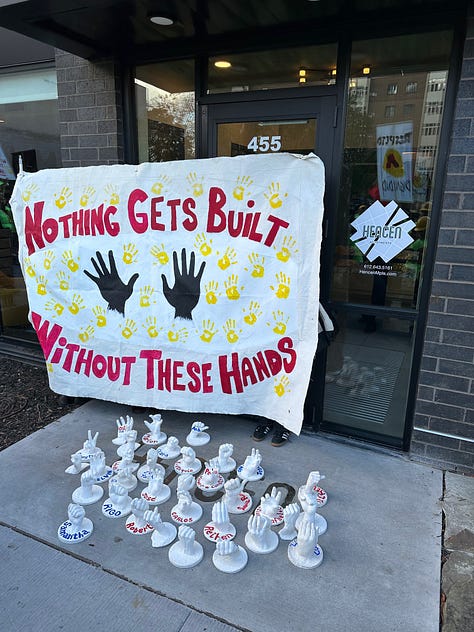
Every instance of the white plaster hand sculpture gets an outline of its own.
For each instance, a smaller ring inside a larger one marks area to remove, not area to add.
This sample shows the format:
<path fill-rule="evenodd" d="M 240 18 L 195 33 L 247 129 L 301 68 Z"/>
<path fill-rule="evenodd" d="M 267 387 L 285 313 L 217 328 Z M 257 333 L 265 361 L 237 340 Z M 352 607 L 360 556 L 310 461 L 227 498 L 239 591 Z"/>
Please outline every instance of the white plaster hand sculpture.
<path fill-rule="evenodd" d="M 80 451 L 79 451 L 71 455 L 71 465 L 66 468 L 65 473 L 72 474 L 77 474 L 87 467 L 87 463 L 83 462 Z"/>
<path fill-rule="evenodd" d="M 159 445 L 165 442 L 167 438 L 166 434 L 163 432 L 161 432 L 161 427 L 163 420 L 160 414 L 150 414 L 151 422 L 144 420 L 145 424 L 149 430 L 149 432 L 142 436 L 142 440 L 145 444 L 150 445 Z"/>
<path fill-rule="evenodd" d="M 229 443 L 226 443 L 219 446 L 218 458 L 219 470 L 222 473 L 228 473 L 235 469 L 236 465 L 236 461 L 232 458 L 233 450 L 233 445 Z"/>
<path fill-rule="evenodd" d="M 205 467 L 202 475 L 197 478 L 197 487 L 207 495 L 211 495 L 224 487 L 224 477 L 219 472 L 219 462 L 218 458 L 215 458 L 205 463 Z"/>
<path fill-rule="evenodd" d="M 160 513 L 156 506 L 153 511 L 147 510 L 144 515 L 146 522 L 154 528 L 151 536 L 152 546 L 155 548 L 160 548 L 169 544 L 175 539 L 177 531 L 176 527 L 172 523 L 162 521 Z"/>
<path fill-rule="evenodd" d="M 319 486 L 319 482 L 325 478 L 325 476 L 321 475 L 319 471 L 312 471 L 308 476 L 305 486 L 306 494 L 315 494 L 317 498 L 318 506 L 320 507 L 324 506 L 327 502 L 327 495 L 325 491 Z"/>
<path fill-rule="evenodd" d="M 239 477 L 243 480 L 254 481 L 261 479 L 264 475 L 264 471 L 260 464 L 262 459 L 261 455 L 258 449 L 252 448 L 251 454 L 247 456 L 243 464 L 237 469 L 237 473 Z"/>
<path fill-rule="evenodd" d="M 183 491 L 187 491 L 189 492 L 194 488 L 195 484 L 195 477 L 191 474 L 182 474 L 178 476 L 177 485 L 177 492 Z"/>
<path fill-rule="evenodd" d="M 177 473 L 180 474 L 186 473 L 195 474 L 201 469 L 202 465 L 200 461 L 196 457 L 195 451 L 191 447 L 187 446 L 183 446 L 181 449 L 182 458 L 177 461 L 174 465 L 174 468 Z"/>
<path fill-rule="evenodd" d="M 193 422 L 190 433 L 187 435 L 186 440 L 187 443 L 192 446 L 201 446 L 207 444 L 210 440 L 210 435 L 204 431 L 210 428 L 202 422 Z"/>
<path fill-rule="evenodd" d="M 112 464 L 112 469 L 117 473 L 121 470 L 128 468 L 133 472 L 139 467 L 138 463 L 133 461 L 134 455 L 134 451 L 132 447 L 127 447 L 122 453 L 120 460 L 116 461 Z"/>
<path fill-rule="evenodd" d="M 91 456 L 96 453 L 101 449 L 97 447 L 97 440 L 100 433 L 96 432 L 93 438 L 92 435 L 91 430 L 88 430 L 88 438 L 84 441 L 82 450 L 80 452 L 82 460 L 88 462 Z"/>
<path fill-rule="evenodd" d="M 303 523 L 304 522 L 312 523 L 320 536 L 327 532 L 328 524 L 326 519 L 318 513 L 318 504 L 314 496 L 307 497 L 302 497 L 300 500 L 304 512 L 297 517 L 295 526 L 298 531 Z"/>
<path fill-rule="evenodd" d="M 279 541 L 278 535 L 270 530 L 271 521 L 266 517 L 253 515 L 249 517 L 248 524 L 248 530 L 245 536 L 245 543 L 248 549 L 256 553 L 263 554 L 271 553 L 277 548 Z"/>
<path fill-rule="evenodd" d="M 121 466 L 114 478 L 118 483 L 124 487 L 129 492 L 133 491 L 137 487 L 138 483 L 136 476 L 134 474 L 134 468 L 132 464 Z"/>
<path fill-rule="evenodd" d="M 298 531 L 297 538 L 288 544 L 288 558 L 296 567 L 310 569 L 320 565 L 323 559 L 323 552 L 321 548 L 318 544 L 318 538 L 317 529 L 313 523 L 303 521 Z"/>
<path fill-rule="evenodd" d="M 195 533 L 193 529 L 184 525 L 180 525 L 178 532 L 179 541 L 172 545 L 169 551 L 169 559 L 172 564 L 179 568 L 190 568 L 196 566 L 202 560 L 204 553 L 202 545 L 195 541 Z"/>
<path fill-rule="evenodd" d="M 67 543 L 74 543 L 82 541 L 88 538 L 92 533 L 93 529 L 93 525 L 91 520 L 85 517 L 85 508 L 79 504 L 70 503 L 68 506 L 68 520 L 62 523 L 58 529 L 58 537 L 60 541 Z"/>
<path fill-rule="evenodd" d="M 147 483 L 150 479 L 155 473 L 161 473 L 165 476 L 165 469 L 162 465 L 157 463 L 158 455 L 158 449 L 154 448 L 150 448 L 147 452 L 146 459 L 146 463 L 139 467 L 137 474 L 138 479 L 143 483 Z"/>
<path fill-rule="evenodd" d="M 222 501 L 215 503 L 212 509 L 212 521 L 206 524 L 203 531 L 206 538 L 211 541 L 230 540 L 234 538 L 236 533 L 235 527 L 230 523 L 228 511 L 226 504 Z"/>
<path fill-rule="evenodd" d="M 90 462 L 90 471 L 94 478 L 94 483 L 102 483 L 108 481 L 112 477 L 114 473 L 113 469 L 106 466 L 105 459 L 105 453 L 101 450 L 95 454 L 91 455 Z"/>
<path fill-rule="evenodd" d="M 117 430 L 117 437 L 111 440 L 116 445 L 121 445 L 126 442 L 126 433 L 133 429 L 134 422 L 133 418 L 127 415 L 125 420 L 122 416 L 121 418 L 116 420 Z"/>
<path fill-rule="evenodd" d="M 117 448 L 117 454 L 121 457 L 124 453 L 130 449 L 134 452 L 141 445 L 136 441 L 137 435 L 137 430 L 130 430 L 125 433 L 125 442 Z"/>
<path fill-rule="evenodd" d="M 171 491 L 169 487 L 163 483 L 164 479 L 163 474 L 157 471 L 156 473 L 153 473 L 146 488 L 141 493 L 141 497 L 145 499 L 150 505 L 156 505 L 167 501 L 171 495 Z"/>
<path fill-rule="evenodd" d="M 161 446 L 158 450 L 158 456 L 164 460 L 177 458 L 181 451 L 181 447 L 178 440 L 176 436 L 170 436 L 167 441 L 165 445 Z"/>
<path fill-rule="evenodd" d="M 92 504 L 100 499 L 103 494 L 103 489 L 99 486 L 94 484 L 95 479 L 89 469 L 81 475 L 81 486 L 73 491 L 72 498 L 73 502 L 83 505 L 87 505 Z"/>
<path fill-rule="evenodd" d="M 260 506 L 256 510 L 256 515 L 262 515 L 267 517 L 271 520 L 272 526 L 280 525 L 284 519 L 283 509 L 280 504 L 282 492 L 278 491 L 276 487 L 273 487 L 270 494 L 266 493 L 261 499 Z"/>
<path fill-rule="evenodd" d="M 212 560 L 216 568 L 221 571 L 227 573 L 234 573 L 238 572 L 244 568 L 248 561 L 248 555 L 244 548 L 232 541 L 227 541 L 219 540 L 216 544 L 216 550 L 213 554 Z"/>
<path fill-rule="evenodd" d="M 153 529 L 152 525 L 148 524 L 145 518 L 145 513 L 148 509 L 148 503 L 143 498 L 134 498 L 131 503 L 132 515 L 128 518 L 125 526 L 128 532 L 134 535 L 143 535 L 151 533 Z"/>
<path fill-rule="evenodd" d="M 244 513 L 250 509 L 252 505 L 252 497 L 248 493 L 243 491 L 247 481 L 245 480 L 241 481 L 236 478 L 227 480 L 224 485 L 225 493 L 223 499 L 227 506 L 229 514 L 239 514 Z"/>
<path fill-rule="evenodd" d="M 293 540 L 297 535 L 297 531 L 295 525 L 297 519 L 300 514 L 300 508 L 297 503 L 293 503 L 283 508 L 284 520 L 284 527 L 280 531 L 278 535 L 283 540 Z"/>
<path fill-rule="evenodd" d="M 128 495 L 126 488 L 119 484 L 119 482 L 115 479 L 109 480 L 109 497 L 104 502 L 102 506 L 102 513 L 107 517 L 114 519 L 127 516 L 131 511 L 131 504 L 132 500 Z"/>
<path fill-rule="evenodd" d="M 178 503 L 171 509 L 171 517 L 174 522 L 178 524 L 192 524 L 201 518 L 203 512 L 202 507 L 192 500 L 190 493 L 187 491 L 180 491 L 177 493 Z"/>

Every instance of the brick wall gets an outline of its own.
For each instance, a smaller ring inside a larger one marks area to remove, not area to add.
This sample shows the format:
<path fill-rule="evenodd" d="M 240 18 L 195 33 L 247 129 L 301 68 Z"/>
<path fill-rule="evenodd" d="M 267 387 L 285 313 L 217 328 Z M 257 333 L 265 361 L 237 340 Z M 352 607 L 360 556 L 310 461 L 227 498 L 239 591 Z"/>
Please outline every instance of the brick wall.
<path fill-rule="evenodd" d="M 58 100 L 62 162 L 63 167 L 89 166 L 94 165 L 124 163 L 123 135 L 123 120 L 121 102 L 120 84 L 118 78 L 117 66 L 111 61 L 104 61 L 94 64 L 68 53 L 56 49 L 56 64 L 58 84 Z"/>
<path fill-rule="evenodd" d="M 468 22 L 461 79 L 458 91 L 447 172 L 439 238 L 424 347 L 411 449 L 412 458 L 439 465 L 446 469 L 474 474 L 474 258 L 474 16 Z"/>

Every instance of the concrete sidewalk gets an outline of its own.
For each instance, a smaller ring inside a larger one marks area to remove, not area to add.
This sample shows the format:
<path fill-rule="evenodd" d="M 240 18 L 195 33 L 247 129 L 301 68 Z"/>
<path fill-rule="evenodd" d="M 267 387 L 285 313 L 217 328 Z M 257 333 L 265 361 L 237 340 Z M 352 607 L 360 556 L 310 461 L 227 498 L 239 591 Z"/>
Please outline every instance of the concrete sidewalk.
<path fill-rule="evenodd" d="M 254 446 L 261 449 L 265 480 L 247 484 L 257 506 L 261 496 L 275 484 L 287 493 L 286 503 L 313 469 L 327 475 L 322 484 L 328 495 L 328 504 L 320 510 L 329 526 L 318 542 L 325 553 L 322 565 L 313 570 L 298 569 L 287 560 L 287 543 L 281 541 L 276 551 L 265 556 L 250 552 L 247 568 L 232 576 L 216 570 L 211 560 L 215 545 L 205 539 L 202 529 L 211 518 L 213 499 L 202 502 L 204 516 L 195 524 L 196 538 L 204 547 L 204 560 L 193 569 L 177 569 L 168 562 L 168 548 L 152 549 L 150 536 L 132 536 L 124 529 L 124 520 L 111 520 L 102 515 L 102 500 L 86 508 L 86 514 L 94 523 L 94 534 L 83 543 L 62 546 L 57 537 L 57 528 L 67 517 L 67 507 L 81 477 L 64 474 L 72 453 L 81 448 L 89 430 L 99 433 L 98 446 L 105 451 L 108 465 L 118 459 L 112 440 L 116 435 L 116 418 L 133 413 L 139 440 L 147 430 L 143 422 L 149 411 L 137 414 L 124 405 L 93 401 L 0 453 L 0 561 L 0 629 L 6 632 L 67 630 L 76 632 L 93 629 L 140 630 L 148 623 L 161 632 L 220 632 L 235 629 L 263 632 L 323 631 L 328 632 L 437 632 L 439 628 L 439 601 L 442 522 L 440 501 L 443 491 L 443 472 L 376 449 L 365 449 L 315 436 L 301 436 L 280 449 L 271 447 L 269 440 L 256 444 L 251 438 L 254 422 L 230 416 L 188 414 L 164 411 L 162 431 L 177 436 L 183 446 L 192 421 L 200 419 L 210 426 L 211 442 L 195 451 L 205 460 L 217 455 L 220 443 L 232 442 L 237 463 L 241 465 Z M 236 542 L 243 547 L 249 513 L 230 517 L 237 529 Z M 171 500 L 159 507 L 164 521 L 169 520 L 169 511 L 176 501 L 174 477 Z M 131 496 L 137 497 L 144 486 L 141 482 Z M 147 449 L 143 445 L 136 454 L 145 456 Z"/>

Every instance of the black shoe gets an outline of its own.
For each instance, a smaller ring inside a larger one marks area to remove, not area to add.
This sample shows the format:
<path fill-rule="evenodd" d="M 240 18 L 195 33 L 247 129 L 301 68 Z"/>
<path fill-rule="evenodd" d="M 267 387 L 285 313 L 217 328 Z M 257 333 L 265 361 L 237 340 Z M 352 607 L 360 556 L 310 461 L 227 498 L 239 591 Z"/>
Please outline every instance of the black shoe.
<path fill-rule="evenodd" d="M 276 429 L 274 434 L 272 438 L 271 445 L 275 447 L 279 447 L 285 444 L 289 440 L 290 436 L 290 432 L 285 428 L 279 425 Z"/>
<path fill-rule="evenodd" d="M 269 432 L 273 430 L 273 424 L 267 423 L 269 424 L 263 424 L 256 427 L 253 434 L 253 439 L 256 441 L 262 441 L 266 437 Z"/>

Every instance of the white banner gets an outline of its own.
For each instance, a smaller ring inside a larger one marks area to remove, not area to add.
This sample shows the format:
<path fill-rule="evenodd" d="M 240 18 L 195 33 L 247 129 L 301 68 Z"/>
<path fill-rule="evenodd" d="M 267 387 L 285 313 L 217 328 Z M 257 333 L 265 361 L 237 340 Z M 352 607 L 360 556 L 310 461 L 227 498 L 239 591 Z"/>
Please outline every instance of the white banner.
<path fill-rule="evenodd" d="M 19 175 L 12 197 L 12 207 L 20 240 L 20 259 L 27 287 L 31 319 L 46 357 L 51 388 L 58 393 L 102 399 L 140 406 L 187 411 L 261 415 L 276 420 L 298 434 L 301 429 L 303 410 L 318 334 L 319 264 L 323 208 L 324 168 L 319 157 L 276 154 L 125 166 L 121 165 L 49 170 Z"/>
<path fill-rule="evenodd" d="M 377 161 L 378 186 L 381 201 L 412 202 L 412 148 L 413 126 L 412 122 L 403 122 L 387 125 L 376 126 Z"/>

